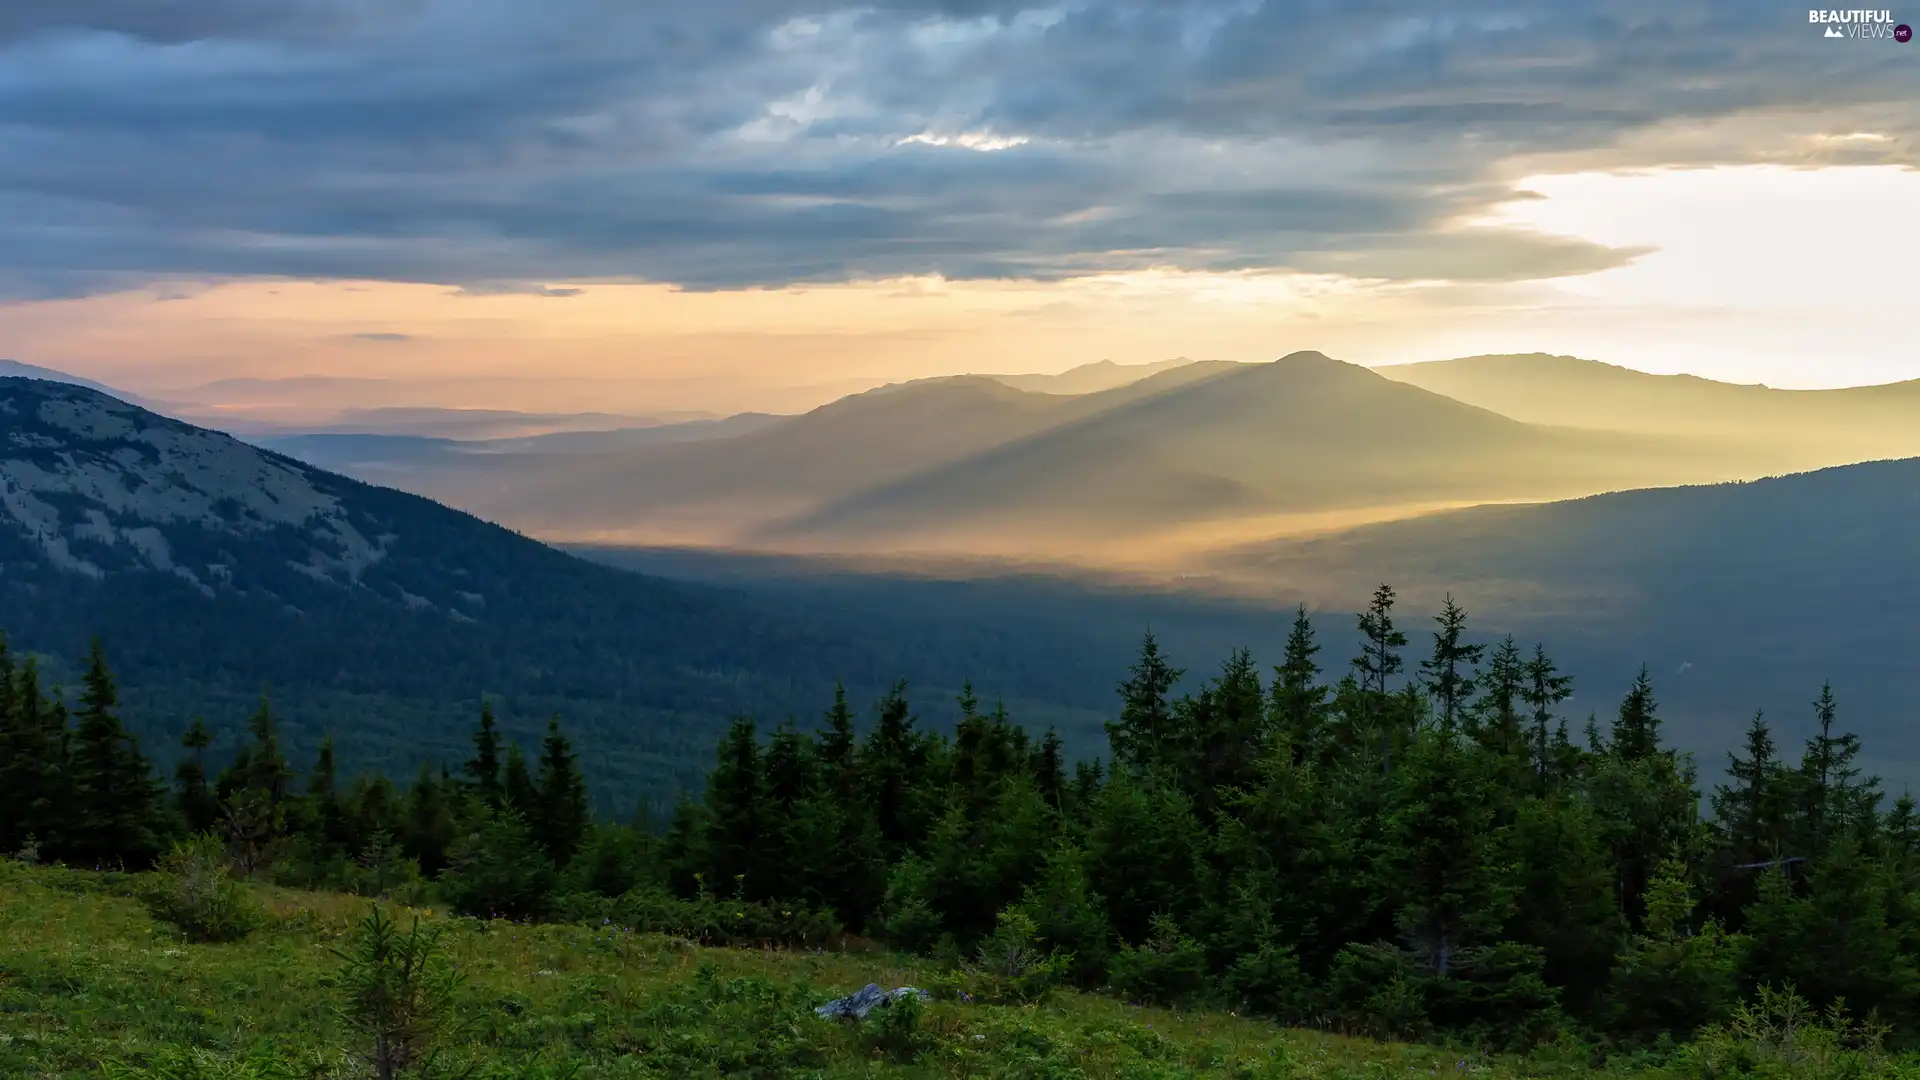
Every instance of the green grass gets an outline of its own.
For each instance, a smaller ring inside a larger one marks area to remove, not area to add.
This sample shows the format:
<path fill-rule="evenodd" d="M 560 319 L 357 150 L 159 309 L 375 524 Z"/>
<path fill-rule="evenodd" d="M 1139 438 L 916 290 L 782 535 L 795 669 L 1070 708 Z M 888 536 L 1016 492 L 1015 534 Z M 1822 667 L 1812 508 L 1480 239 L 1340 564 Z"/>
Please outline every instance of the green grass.
<path fill-rule="evenodd" d="M 658 1077 L 899 1077 L 1164 1078 L 1215 1076 L 1285 1080 L 1367 1078 L 1587 1076 L 1582 1067 L 1472 1059 L 1430 1047 L 1381 1044 L 1298 1031 L 1228 1014 L 1136 1008 L 1099 996 L 1061 992 L 1040 1005 L 1008 1007 L 936 1002 L 924 1006 L 915 1024 L 843 1024 L 816 1018 L 811 1007 L 867 984 L 924 985 L 939 973 L 882 952 L 785 952 L 701 948 L 676 939 L 580 926 L 487 923 L 421 911 L 446 927 L 449 949 L 463 976 L 455 1057 L 508 1067 L 506 1075 L 541 1076 L 541 1065 L 577 1064 L 579 1079 Z M 258 888 L 268 920 L 244 942 L 191 945 L 140 902 L 140 879 L 0 863 L 0 1078 L 100 1077 L 110 1062 L 141 1066 L 172 1047 L 195 1047 L 232 1061 L 267 1050 L 321 1077 L 355 1076 L 346 1028 L 333 1012 L 339 946 L 369 908 L 362 898 Z"/>

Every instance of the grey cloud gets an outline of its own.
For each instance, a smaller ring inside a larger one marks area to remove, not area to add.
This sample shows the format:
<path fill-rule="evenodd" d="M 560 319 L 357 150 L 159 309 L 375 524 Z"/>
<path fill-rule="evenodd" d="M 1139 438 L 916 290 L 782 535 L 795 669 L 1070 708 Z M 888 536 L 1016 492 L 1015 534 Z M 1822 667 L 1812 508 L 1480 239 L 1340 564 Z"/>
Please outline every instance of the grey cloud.
<path fill-rule="evenodd" d="M 1288 267 L 1392 278 L 1511 280 L 1614 266 L 1637 253 L 1456 224 L 1514 193 L 1492 179 L 1514 160 L 1561 157 L 1601 165 L 1654 151 L 1673 163 L 1809 158 L 1792 124 L 1881 131 L 1889 140 L 1828 149 L 1824 160 L 1911 162 L 1920 138 L 1920 69 L 1899 45 L 1825 42 L 1790 10 L 1728 0 L 1591 0 L 1561 4 L 1075 0 L 1046 9 L 987 0 L 905 0 L 841 12 L 804 0 L 626 5 L 574 0 L 480 8 L 450 0 L 307 0 L 269 5 L 227 0 L 14 0 L 0 8 L 0 297 L 72 295 L 163 277 L 271 275 L 434 281 L 476 294 L 507 290 L 566 296 L 580 280 L 652 280 L 710 289 L 914 274 L 1055 279 L 1096 270 L 1171 264 L 1197 269 Z M 901 141 L 984 130 L 1029 141 L 994 153 Z"/>
<path fill-rule="evenodd" d="M 378 343 L 403 343 L 413 341 L 413 336 L 405 333 L 393 332 L 362 332 L 349 335 L 354 340 Z"/>

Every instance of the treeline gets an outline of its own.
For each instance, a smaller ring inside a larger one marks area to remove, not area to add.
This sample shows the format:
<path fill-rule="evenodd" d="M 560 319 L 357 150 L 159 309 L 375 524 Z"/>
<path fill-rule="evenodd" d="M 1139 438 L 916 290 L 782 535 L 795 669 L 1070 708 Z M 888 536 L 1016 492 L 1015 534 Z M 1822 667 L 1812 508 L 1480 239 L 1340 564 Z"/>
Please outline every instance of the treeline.
<path fill-rule="evenodd" d="M 1841 731 L 1829 689 L 1813 703 L 1816 733 L 1789 761 L 1761 716 L 1703 804 L 1693 763 L 1664 744 L 1655 693 L 1643 669 L 1606 722 L 1591 714 L 1576 732 L 1560 712 L 1572 689 L 1543 648 L 1469 641 L 1464 613 L 1449 599 L 1416 659 L 1384 585 L 1358 620 L 1358 655 L 1332 676 L 1304 610 L 1270 672 L 1242 650 L 1193 693 L 1149 634 L 1121 692 L 1107 762 L 1067 762 L 1053 733 L 1036 738 L 967 691 L 952 735 L 921 729 L 900 687 L 861 725 L 842 693 L 812 731 L 737 721 L 721 743 L 702 797 L 685 796 L 664 826 L 593 823 L 574 751 L 555 720 L 531 764 L 482 711 L 469 761 L 421 773 L 404 790 L 381 776 L 335 777 L 330 746 L 299 776 L 278 751 L 270 709 L 259 710 L 246 748 L 211 777 L 197 726 L 169 790 L 160 785 L 115 716 L 113 683 L 96 648 L 75 714 L 42 696 L 32 664 L 8 666 L 0 749 L 0 844 L 81 865 L 143 865 L 173 833 L 217 833 L 238 869 L 300 884 L 438 899 L 472 915 L 609 920 L 726 940 L 810 941 L 851 933 L 946 959 L 1016 957 L 1005 978 L 1044 975 L 1154 1003 L 1219 1005 L 1396 1038 L 1447 1035 L 1510 1048 L 1568 1036 L 1622 1049 L 1681 1041 L 1766 988 L 1789 986 L 1822 1007 L 1842 1003 L 1910 1044 L 1920 1038 L 1920 817 L 1910 796 L 1892 802 L 1858 769 L 1859 739 Z"/>

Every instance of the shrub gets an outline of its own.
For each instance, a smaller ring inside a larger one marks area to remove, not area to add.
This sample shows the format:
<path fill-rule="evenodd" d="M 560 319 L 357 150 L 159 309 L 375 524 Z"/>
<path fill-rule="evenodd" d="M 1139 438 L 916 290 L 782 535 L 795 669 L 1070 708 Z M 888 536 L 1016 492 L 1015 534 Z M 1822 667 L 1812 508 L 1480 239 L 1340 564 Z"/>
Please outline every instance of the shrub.
<path fill-rule="evenodd" d="M 996 929 L 980 946 L 974 962 L 968 969 L 975 987 L 974 993 L 985 1003 L 1027 1003 L 1041 1000 L 1063 979 L 1073 963 L 1073 955 L 1055 950 L 1042 952 L 1037 942 L 1038 932 L 1034 920 L 1020 907 L 1011 907 L 998 914 Z"/>
<path fill-rule="evenodd" d="M 231 877 L 227 855 L 221 840 L 210 834 L 201 834 L 176 843 L 161 862 L 162 884 L 148 899 L 158 915 L 175 925 L 191 939 L 203 942 L 240 941 L 262 921 L 263 912 L 245 885 Z"/>
<path fill-rule="evenodd" d="M 1876 1023 L 1851 1020 L 1842 1003 L 1837 1001 L 1824 1012 L 1816 1012 L 1790 988 L 1760 987 L 1756 1000 L 1737 1006 L 1729 1022 L 1704 1027 L 1696 1041 L 1681 1049 L 1673 1073 L 1691 1080 L 1731 1080 L 1735 1078 L 1771 1080 L 1908 1080 L 1920 1072 L 1897 1064 L 1881 1049 L 1886 1028 Z"/>
<path fill-rule="evenodd" d="M 405 934 L 377 907 L 360 925 L 348 950 L 335 950 L 344 963 L 339 980 L 345 996 L 340 1012 L 348 1027 L 360 1033 L 369 1043 L 361 1055 L 380 1080 L 391 1080 L 409 1071 L 427 1069 L 453 1020 L 453 992 L 459 978 L 445 955 L 439 928 L 423 928 L 417 915 Z"/>
<path fill-rule="evenodd" d="M 1190 1001 L 1201 990 L 1206 974 L 1206 959 L 1201 945 L 1182 931 L 1168 915 L 1156 915 L 1151 922 L 1152 931 L 1147 941 L 1140 946 L 1124 945 L 1110 962 L 1109 977 L 1114 989 L 1130 1000 L 1141 1003 L 1169 1005 Z"/>

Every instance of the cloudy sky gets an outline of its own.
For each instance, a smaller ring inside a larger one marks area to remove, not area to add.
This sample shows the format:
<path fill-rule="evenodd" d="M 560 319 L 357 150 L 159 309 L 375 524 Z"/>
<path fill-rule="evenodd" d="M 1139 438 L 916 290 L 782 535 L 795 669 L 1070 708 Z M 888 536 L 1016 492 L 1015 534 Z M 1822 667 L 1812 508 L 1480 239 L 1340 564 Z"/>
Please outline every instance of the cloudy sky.
<path fill-rule="evenodd" d="M 1771 385 L 1838 385 L 1920 377 L 1910 320 L 1920 258 L 1920 43 L 1825 36 L 1801 5 L 1730 0 L 1539 0 L 1535 3 L 1205 0 L 899 0 L 843 8 L 822 0 L 8 0 L 0 6 L 0 353 L 153 392 L 224 380 L 342 377 L 331 391 L 367 403 L 513 404 L 544 408 L 787 408 L 878 381 L 957 371 L 1051 371 L 1094 360 L 1268 359 L 1302 347 L 1368 363 L 1535 349 Z"/>

